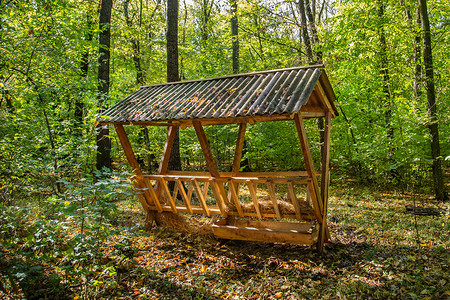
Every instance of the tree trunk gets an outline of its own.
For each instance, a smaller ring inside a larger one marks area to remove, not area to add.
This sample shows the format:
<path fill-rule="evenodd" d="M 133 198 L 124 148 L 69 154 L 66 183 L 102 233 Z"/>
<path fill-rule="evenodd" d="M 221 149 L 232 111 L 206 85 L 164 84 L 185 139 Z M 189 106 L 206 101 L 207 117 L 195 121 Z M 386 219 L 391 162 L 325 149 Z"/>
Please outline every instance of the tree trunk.
<path fill-rule="evenodd" d="M 422 94 L 421 85 L 421 76 L 422 72 L 421 61 L 421 49 L 420 45 L 421 41 L 420 33 L 415 30 L 414 45 L 414 62 L 415 66 L 414 79 L 414 91 L 416 99 L 418 100 L 420 99 Z M 418 8 L 416 12 L 416 20 L 417 24 L 421 25 L 421 21 L 420 8 Z"/>
<path fill-rule="evenodd" d="M 314 48 L 315 48 L 314 53 L 316 58 L 315 63 L 322 63 L 322 52 L 317 50 L 319 44 L 319 40 L 316 27 L 314 16 L 311 9 L 311 5 L 309 0 L 304 0 L 305 10 L 306 15 L 308 20 L 308 25 L 311 35 Z M 317 118 L 317 125 L 319 132 L 319 142 L 321 146 L 321 153 L 323 156 L 324 134 L 324 118 Z"/>
<path fill-rule="evenodd" d="M 299 11 L 301 30 L 301 34 L 303 41 L 305 45 L 308 64 L 312 64 L 314 61 L 311 45 L 310 39 L 307 28 L 307 24 L 304 0 L 300 0 L 297 2 L 297 6 Z"/>
<path fill-rule="evenodd" d="M 384 22 L 385 15 L 384 10 L 385 6 L 382 0 L 378 0 L 378 17 L 380 24 L 378 28 L 380 47 L 379 56 L 380 54 L 380 73 L 382 77 L 382 89 L 384 97 L 384 101 L 383 102 L 385 110 L 384 113 L 387 132 L 386 134 L 388 146 L 388 159 L 392 164 L 396 163 L 393 161 L 393 146 L 394 132 L 393 127 L 391 122 L 392 116 L 391 104 L 390 83 L 387 52 L 387 48 L 386 35 L 384 27 L 385 21 Z M 396 177 L 398 173 L 396 170 L 391 170 L 391 175 Z"/>
<path fill-rule="evenodd" d="M 212 1 L 210 2 L 207 0 L 202 0 L 201 10 L 200 31 L 200 35 L 202 49 L 200 50 L 204 52 L 206 45 L 209 35 L 209 31 L 208 26 L 210 19 L 213 3 L 214 5 L 214 0 L 210 0 Z"/>
<path fill-rule="evenodd" d="M 316 27 L 315 20 L 314 16 L 311 9 L 311 5 L 309 0 L 304 0 L 305 8 L 306 15 L 308 19 L 308 26 L 311 34 L 312 40 L 314 47 L 314 51 L 316 58 L 316 63 L 322 63 L 322 52 L 317 50 L 319 45 L 319 40 Z"/>
<path fill-rule="evenodd" d="M 110 73 L 110 45 L 111 31 L 110 27 L 111 21 L 111 16 L 113 1 L 111 0 L 102 0 L 101 2 L 99 26 L 99 46 L 98 89 L 98 113 L 101 114 L 107 107 L 107 100 L 109 96 L 109 91 L 110 81 L 109 77 Z M 105 125 L 100 127 L 97 137 L 97 161 L 96 165 L 98 171 L 105 167 L 111 169 L 111 142 L 109 136 L 109 127 Z"/>
<path fill-rule="evenodd" d="M 166 36 L 167 46 L 167 82 L 179 81 L 178 47 L 178 0 L 167 0 L 167 32 Z M 168 169 L 172 170 L 181 170 L 181 163 L 179 145 L 179 130 L 177 129 L 169 161 Z"/>
<path fill-rule="evenodd" d="M 232 46 L 232 62 L 233 74 L 238 74 L 240 70 L 239 63 L 239 47 L 238 26 L 238 15 L 237 17 L 238 5 L 237 0 L 231 0 L 230 4 L 231 6 L 231 12 L 232 16 L 231 21 Z"/>
<path fill-rule="evenodd" d="M 427 99 L 428 117 L 429 117 L 428 124 L 431 140 L 431 153 L 433 161 L 432 167 L 433 179 L 435 194 L 437 200 L 445 201 L 449 199 L 448 195 L 445 191 L 441 161 L 442 159 L 440 152 L 440 147 L 439 138 L 437 113 L 433 69 L 433 63 L 431 43 L 430 25 L 429 22 L 427 8 L 427 0 L 418 0 L 419 4 L 423 35 L 423 57 L 425 70 Z"/>
<path fill-rule="evenodd" d="M 131 35 L 130 40 L 131 44 L 133 52 L 132 51 L 132 56 L 134 64 L 136 71 L 136 83 L 139 85 L 143 85 L 145 80 L 144 79 L 144 74 L 141 62 L 140 43 L 140 41 L 132 36 Z M 123 4 L 124 10 L 124 15 L 126 23 L 128 27 L 132 28 L 133 24 L 133 22 L 130 17 L 129 14 L 129 4 L 130 0 L 126 0 Z"/>
<path fill-rule="evenodd" d="M 74 119 L 76 128 L 75 133 L 78 137 L 82 137 L 82 132 L 81 127 L 83 123 L 83 118 L 84 104 L 81 97 L 76 97 L 75 102 L 74 115 Z M 80 64 L 81 80 L 86 81 L 88 76 L 89 64 L 89 51 L 87 47 L 83 52 Z M 85 34 L 85 41 L 90 43 L 93 39 L 93 29 L 92 31 L 93 21 L 91 15 L 87 13 L 86 17 L 87 25 L 87 31 Z"/>

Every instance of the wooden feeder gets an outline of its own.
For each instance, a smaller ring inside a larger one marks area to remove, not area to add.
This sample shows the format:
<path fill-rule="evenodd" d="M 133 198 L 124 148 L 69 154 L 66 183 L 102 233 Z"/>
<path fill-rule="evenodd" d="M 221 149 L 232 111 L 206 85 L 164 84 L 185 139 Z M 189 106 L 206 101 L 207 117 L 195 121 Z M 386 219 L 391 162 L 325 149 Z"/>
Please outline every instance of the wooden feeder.
<path fill-rule="evenodd" d="M 330 138 L 331 119 L 338 114 L 334 105 L 335 95 L 322 65 L 300 67 L 235 75 L 208 79 L 186 81 L 144 86 L 109 109 L 97 121 L 103 124 L 113 124 L 130 165 L 134 173 L 134 182 L 140 202 L 147 213 L 152 211 L 211 215 L 218 214 L 223 218 L 212 227 L 217 238 L 316 245 L 321 252 L 330 235 L 326 221 L 328 197 Z M 239 170 L 247 123 L 290 120 L 295 123 L 306 170 L 286 172 L 243 172 Z M 168 126 L 168 134 L 157 175 L 144 175 L 136 159 L 123 125 Z M 168 163 L 177 127 L 182 129 L 193 125 L 210 172 L 197 172 L 168 170 Z M 204 131 L 203 125 L 239 124 L 234 158 L 231 172 L 219 172 Z M 321 161 L 321 171 L 315 170 L 304 125 L 304 118 L 324 118 L 324 142 Z M 276 188 L 282 184 L 286 190 L 291 210 L 283 209 L 285 203 L 277 197 Z M 256 191 L 257 185 L 266 186 L 269 199 L 260 199 Z M 303 185 L 307 191 L 306 201 L 296 196 L 296 185 Z M 251 203 L 242 203 L 241 186 L 245 187 L 251 198 Z M 174 182 L 174 190 L 170 191 L 168 182 Z M 199 204 L 192 203 L 194 193 Z M 183 204 L 177 201 L 181 197 Z"/>

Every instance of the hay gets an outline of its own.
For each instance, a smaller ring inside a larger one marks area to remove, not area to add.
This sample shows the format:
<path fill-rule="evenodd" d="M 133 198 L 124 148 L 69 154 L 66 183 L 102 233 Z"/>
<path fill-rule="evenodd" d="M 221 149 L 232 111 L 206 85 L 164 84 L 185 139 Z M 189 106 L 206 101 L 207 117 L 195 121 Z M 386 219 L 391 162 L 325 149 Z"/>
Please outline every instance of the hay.
<path fill-rule="evenodd" d="M 153 220 L 157 226 L 161 226 L 170 230 L 178 232 L 191 233 L 193 229 L 186 221 L 184 217 L 179 214 L 175 214 L 171 212 L 161 212 L 161 213 L 154 211 L 150 211 L 147 218 L 151 226 Z"/>
<path fill-rule="evenodd" d="M 156 211 L 152 211 L 148 214 L 147 221 L 147 225 L 146 230 L 150 231 L 153 225 L 153 221 L 157 226 L 161 226 L 174 232 L 178 232 L 203 236 L 208 237 L 213 235 L 212 225 L 215 223 L 220 216 L 214 217 L 208 217 L 201 215 L 195 214 L 197 215 L 180 214 L 182 213 L 175 214 L 171 212 L 164 212 L 160 213 Z"/>
<path fill-rule="evenodd" d="M 314 211 L 307 201 L 302 200 L 302 198 L 299 198 L 298 201 L 301 213 L 302 218 L 306 220 L 311 220 L 315 219 Z M 279 209 L 281 215 L 295 215 L 295 209 L 292 203 L 279 199 L 277 202 Z M 272 201 L 268 200 L 259 200 L 260 209 L 262 214 L 275 214 L 274 206 Z M 244 213 L 256 213 L 256 211 L 253 202 L 249 202 L 247 203 L 241 203 L 241 208 Z M 228 205 L 228 211 L 238 212 L 233 202 Z"/>

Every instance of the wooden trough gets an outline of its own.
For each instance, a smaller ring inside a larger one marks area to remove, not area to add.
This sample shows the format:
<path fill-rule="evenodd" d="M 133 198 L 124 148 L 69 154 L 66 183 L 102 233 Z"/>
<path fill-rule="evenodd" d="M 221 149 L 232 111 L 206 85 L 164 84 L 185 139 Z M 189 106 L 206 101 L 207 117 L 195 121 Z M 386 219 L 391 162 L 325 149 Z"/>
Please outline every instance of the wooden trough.
<path fill-rule="evenodd" d="M 326 221 L 328 197 L 330 138 L 331 119 L 338 114 L 333 103 L 335 97 L 323 67 L 316 65 L 303 67 L 244 74 L 208 79 L 147 86 L 143 87 L 106 111 L 98 120 L 101 124 L 113 124 L 129 163 L 133 169 L 135 186 L 139 200 L 147 213 L 168 211 L 176 214 L 180 212 L 192 214 L 221 215 L 222 219 L 212 227 L 216 238 L 287 243 L 309 245 L 317 245 L 320 252 L 329 237 Z M 306 170 L 289 172 L 243 172 L 239 170 L 247 124 L 258 122 L 290 120 L 295 123 Z M 168 126 L 167 138 L 157 174 L 149 175 L 143 174 L 137 161 L 123 125 Z M 177 130 L 193 126 L 197 135 L 209 172 L 197 172 L 168 170 L 168 163 Z M 203 125 L 239 124 L 234 158 L 231 172 L 220 172 L 211 151 Z M 304 118 L 324 118 L 324 139 L 320 171 L 315 171 L 304 124 Z M 169 187 L 169 182 L 173 182 L 173 191 Z M 258 189 L 266 192 L 258 194 Z"/>

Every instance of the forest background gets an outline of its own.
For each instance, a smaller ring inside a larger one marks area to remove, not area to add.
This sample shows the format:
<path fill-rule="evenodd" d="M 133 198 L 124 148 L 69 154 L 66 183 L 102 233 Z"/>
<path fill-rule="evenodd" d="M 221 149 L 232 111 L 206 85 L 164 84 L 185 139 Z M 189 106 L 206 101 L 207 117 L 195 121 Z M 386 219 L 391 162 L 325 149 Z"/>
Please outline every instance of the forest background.
<path fill-rule="evenodd" d="M 433 161 L 440 161 L 443 183 L 447 182 L 450 162 L 450 35 L 450 2 L 443 0 L 427 1 L 430 27 L 434 83 L 436 93 L 435 104 L 430 107 L 427 101 L 427 77 L 423 56 L 423 33 L 417 1 L 406 0 L 390 1 L 362 0 L 334 1 L 301 1 L 243 0 L 237 1 L 203 0 L 183 1 L 179 2 L 178 23 L 178 75 L 180 80 L 214 77 L 222 75 L 305 65 L 323 62 L 337 97 L 336 104 L 340 115 L 333 120 L 331 153 L 332 185 L 347 182 L 372 186 L 376 189 L 436 195 L 432 172 Z M 98 133 L 95 118 L 98 113 L 122 99 L 141 85 L 165 82 L 167 66 L 166 36 L 167 24 L 167 4 L 160 0 L 115 0 L 112 7 L 110 26 L 100 26 L 101 1 L 49 0 L 0 0 L 0 7 L 0 176 L 0 197 L 2 208 L 2 228 L 24 217 L 16 212 L 18 207 L 28 206 L 27 197 L 41 208 L 41 201 L 65 209 L 64 215 L 76 214 L 83 229 L 87 217 L 103 220 L 105 211 L 109 211 L 112 197 L 129 192 L 128 185 L 117 179 L 130 174 L 115 134 L 111 131 L 111 153 L 112 169 L 102 171 L 114 177 L 103 177 L 97 165 Z M 244 157 L 252 170 L 296 170 L 301 168 L 298 149 L 292 146 L 293 128 L 289 123 L 269 123 L 251 125 L 246 137 L 246 153 Z M 165 140 L 165 128 L 128 128 L 138 158 L 146 171 L 155 171 Z M 214 154 L 224 169 L 232 158 L 236 127 L 226 125 L 216 128 L 205 128 Z M 192 142 L 195 138 L 195 131 L 187 129 L 180 133 L 180 155 L 182 168 L 202 167 L 200 147 Z M 105 83 L 99 77 L 104 49 L 110 52 L 108 93 L 102 93 L 101 86 Z M 440 155 L 432 157 L 430 129 L 438 126 L 440 137 Z M 320 142 L 319 136 L 311 135 L 313 153 L 318 161 Z M 110 48 L 100 44 L 99 37 L 110 28 Z M 88 213 L 89 197 L 105 200 L 96 202 L 95 216 Z M 77 206 L 67 205 L 67 192 Z M 307 123 L 310 133 L 318 124 Z M 448 197 L 444 188 L 438 198 Z"/>

